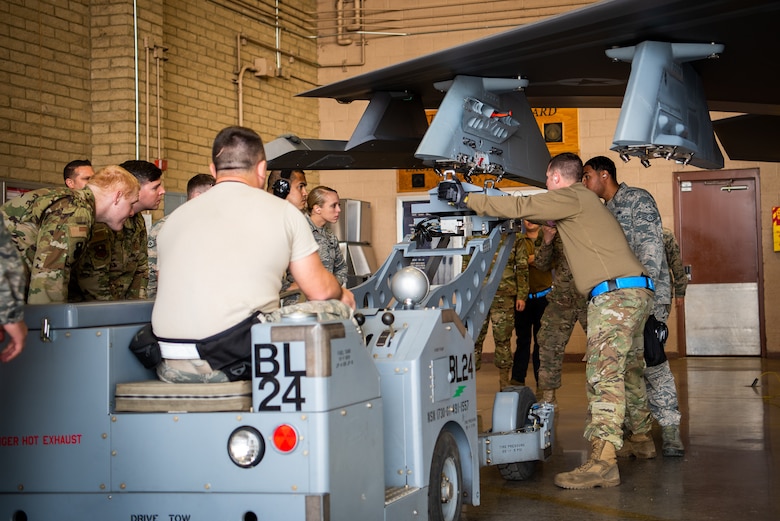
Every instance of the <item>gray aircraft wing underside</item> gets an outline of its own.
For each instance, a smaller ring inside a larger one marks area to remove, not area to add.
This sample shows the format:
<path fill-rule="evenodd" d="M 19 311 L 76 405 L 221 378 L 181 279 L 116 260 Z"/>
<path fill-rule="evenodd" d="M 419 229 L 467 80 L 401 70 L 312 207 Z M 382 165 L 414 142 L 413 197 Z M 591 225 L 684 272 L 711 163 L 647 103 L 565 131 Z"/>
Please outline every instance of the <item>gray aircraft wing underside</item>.
<path fill-rule="evenodd" d="M 505 107 L 623 108 L 612 149 L 625 158 L 636 155 L 645 163 L 660 157 L 703 168 L 721 168 L 724 162 L 712 131 L 719 133 L 723 147 L 732 159 L 777 160 L 779 154 L 771 152 L 780 138 L 780 93 L 776 61 L 780 51 L 780 39 L 776 35 L 780 14 L 780 3 L 751 0 L 608 0 L 570 12 L 303 92 L 300 96 L 338 99 L 341 103 L 369 99 L 370 106 L 349 142 L 312 140 L 293 136 L 272 141 L 269 165 L 273 168 L 353 169 L 362 168 L 416 168 L 426 166 L 455 164 L 463 172 L 486 171 L 541 186 L 546 158 L 537 138 L 525 133 L 528 121 L 508 121 L 505 128 L 522 130 L 504 142 L 484 133 L 473 140 L 468 128 L 448 142 L 439 136 L 459 131 L 458 123 L 470 110 L 488 126 L 501 123 L 494 117 Z M 636 93 L 631 104 L 628 93 L 644 86 L 649 73 L 639 71 L 639 48 L 655 46 L 654 42 L 713 45 L 713 58 L 679 56 L 680 49 L 646 49 L 663 71 L 657 99 L 644 99 L 655 95 L 655 87 Z M 420 120 L 423 108 L 445 108 L 453 114 L 450 121 L 431 133 Z M 738 120 L 710 123 L 707 110 L 749 115 Z M 520 78 L 523 86 L 510 93 L 494 84 Z M 672 99 L 681 121 L 670 121 L 663 112 Z M 449 89 L 472 105 L 444 101 Z M 655 112 L 637 113 L 655 102 Z M 659 116 L 667 121 L 668 129 L 659 128 Z"/>
<path fill-rule="evenodd" d="M 504 32 L 310 90 L 299 95 L 307 97 L 333 98 L 341 101 L 368 100 L 377 91 L 413 93 L 421 98 L 426 108 L 437 108 L 444 94 L 433 86 L 436 82 L 449 80 L 458 75 L 488 77 L 527 77 L 529 84 L 524 93 L 533 107 L 620 107 L 630 70 L 630 64 L 613 62 L 605 54 L 606 49 L 635 45 L 647 40 L 678 43 L 720 43 L 726 47 L 718 59 L 694 61 L 692 65 L 702 79 L 710 110 L 780 115 L 780 94 L 775 81 L 778 77 L 777 60 L 780 55 L 780 39 L 777 34 L 780 23 L 780 2 L 749 0 L 609 0 Z"/>

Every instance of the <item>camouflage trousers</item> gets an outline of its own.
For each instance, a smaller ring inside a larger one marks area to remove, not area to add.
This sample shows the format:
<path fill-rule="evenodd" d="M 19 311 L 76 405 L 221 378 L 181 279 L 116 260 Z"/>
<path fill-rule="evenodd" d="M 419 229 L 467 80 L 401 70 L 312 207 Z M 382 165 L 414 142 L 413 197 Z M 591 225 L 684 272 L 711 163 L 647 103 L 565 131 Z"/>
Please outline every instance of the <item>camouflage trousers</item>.
<path fill-rule="evenodd" d="M 677 391 L 674 376 L 667 361 L 653 367 L 646 367 L 644 374 L 649 408 L 653 416 L 661 427 L 679 425 L 681 420 L 681 414 L 678 407 Z"/>
<path fill-rule="evenodd" d="M 570 339 L 575 324 L 578 320 L 584 331 L 587 331 L 587 301 L 583 298 L 575 300 L 558 301 L 554 300 L 549 302 L 541 320 L 541 326 L 537 336 L 539 347 L 539 357 L 540 361 L 538 387 L 543 390 L 557 389 L 561 387 L 561 375 L 565 349 Z"/>
<path fill-rule="evenodd" d="M 512 367 L 511 337 L 514 329 L 514 314 L 516 297 L 512 295 L 496 295 L 492 303 L 475 344 L 475 368 L 480 369 L 483 345 L 487 332 L 488 323 L 492 323 L 492 329 L 495 346 L 494 365 L 500 369 Z"/>
<path fill-rule="evenodd" d="M 207 361 L 198 359 L 188 360 L 173 360 L 163 359 L 156 369 L 159 380 L 170 383 L 218 383 L 230 381 L 223 371 L 213 369 Z M 316 313 L 318 321 L 351 319 L 353 311 L 345 304 L 338 300 L 333 299 L 325 301 L 309 301 L 280 308 L 270 313 L 258 315 L 260 323 L 269 322 L 280 322 L 284 315 L 296 312 Z M 247 346 L 247 351 L 250 352 L 251 346 Z"/>
<path fill-rule="evenodd" d="M 632 433 L 648 433 L 651 427 L 652 418 L 648 407 L 644 376 L 645 364 L 643 354 L 643 328 L 651 309 L 653 296 L 650 291 L 638 288 L 610 291 L 591 299 L 588 308 L 588 320 L 586 359 L 586 384 L 588 403 L 588 413 L 584 437 L 589 440 L 604 439 L 619 449 L 623 444 L 623 426 L 624 422 Z"/>

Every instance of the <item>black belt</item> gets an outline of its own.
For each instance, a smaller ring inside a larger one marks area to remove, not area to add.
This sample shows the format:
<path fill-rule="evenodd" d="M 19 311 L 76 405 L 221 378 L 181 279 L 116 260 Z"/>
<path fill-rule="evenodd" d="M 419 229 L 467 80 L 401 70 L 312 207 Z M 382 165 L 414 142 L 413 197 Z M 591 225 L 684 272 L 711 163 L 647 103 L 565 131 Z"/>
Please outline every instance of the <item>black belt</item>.
<path fill-rule="evenodd" d="M 651 278 L 645 275 L 640 276 L 625 277 L 607 280 L 596 285 L 589 294 L 590 299 L 607 292 L 613 291 L 618 289 L 643 288 L 653 291 L 656 289 Z"/>
<path fill-rule="evenodd" d="M 550 287 L 546 289 L 535 293 L 529 293 L 528 298 L 530 299 L 534 299 L 541 298 L 547 295 L 552 289 L 552 287 Z"/>

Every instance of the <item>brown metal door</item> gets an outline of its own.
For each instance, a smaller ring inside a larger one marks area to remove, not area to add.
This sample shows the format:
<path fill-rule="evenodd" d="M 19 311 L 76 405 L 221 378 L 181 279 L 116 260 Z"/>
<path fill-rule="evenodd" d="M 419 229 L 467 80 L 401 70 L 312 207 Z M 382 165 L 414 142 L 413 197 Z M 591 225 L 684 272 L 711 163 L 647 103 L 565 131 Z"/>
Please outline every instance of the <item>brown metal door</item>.
<path fill-rule="evenodd" d="M 680 244 L 683 263 L 689 275 L 689 283 L 685 301 L 685 320 L 681 322 L 683 330 L 678 338 L 685 338 L 685 355 L 761 355 L 763 342 L 762 273 L 759 212 L 758 207 L 759 178 L 757 169 L 739 170 L 675 173 L 675 190 L 676 235 Z"/>

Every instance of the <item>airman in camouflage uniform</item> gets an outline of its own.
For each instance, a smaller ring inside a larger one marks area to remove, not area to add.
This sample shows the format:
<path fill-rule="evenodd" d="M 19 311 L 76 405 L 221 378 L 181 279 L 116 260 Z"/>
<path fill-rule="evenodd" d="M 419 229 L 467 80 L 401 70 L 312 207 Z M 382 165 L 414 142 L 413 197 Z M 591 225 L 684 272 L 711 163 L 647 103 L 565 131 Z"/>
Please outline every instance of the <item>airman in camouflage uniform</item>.
<path fill-rule="evenodd" d="M 77 287 L 73 286 L 72 301 L 143 299 L 147 298 L 146 290 L 149 276 L 147 230 L 141 211 L 157 209 L 165 192 L 161 179 L 162 171 L 155 165 L 146 161 L 132 160 L 125 162 L 121 165 L 137 178 L 141 186 L 139 198 L 133 208 L 135 215 L 126 221 L 121 232 L 104 232 L 98 227 L 93 232 L 93 240 L 89 243 L 83 259 L 79 263 L 76 269 Z"/>
<path fill-rule="evenodd" d="M 25 274 L 23 265 L 9 233 L 5 227 L 2 217 L 0 217 L 0 341 L 4 336 L 3 330 L 9 337 L 8 343 L 0 353 L 0 361 L 7 362 L 19 355 L 23 348 L 27 332 L 27 328 L 24 322 Z"/>
<path fill-rule="evenodd" d="M 679 426 L 681 419 L 679 408 L 676 385 L 668 360 L 666 360 L 659 365 L 645 368 L 645 376 L 648 392 L 648 399 L 651 410 L 662 429 L 663 444 L 662 451 L 664 456 L 684 456 L 684 446 L 680 437 Z M 665 254 L 669 270 L 675 303 L 679 309 L 683 307 L 688 278 L 683 266 L 679 246 L 671 230 L 662 228 Z M 671 304 L 667 304 L 667 317 L 671 307 Z"/>
<path fill-rule="evenodd" d="M 95 214 L 95 197 L 89 189 L 74 191 L 68 188 L 44 188 L 29 192 L 6 203 L 1 210 L 7 227 L 25 264 L 25 276 L 28 283 L 26 303 L 38 304 L 66 302 L 68 297 L 68 284 L 72 268 L 83 252 L 88 241 Z"/>
<path fill-rule="evenodd" d="M 126 221 L 124 228 L 118 235 L 123 235 L 121 242 L 122 248 L 113 248 L 109 270 L 109 284 L 111 300 L 132 299 L 144 299 L 148 297 L 146 291 L 149 275 L 148 254 L 147 249 L 148 245 L 146 224 L 142 214 L 137 214 Z"/>
<path fill-rule="evenodd" d="M 526 385 L 526 378 L 529 361 L 531 362 L 533 373 L 538 386 L 539 352 L 538 332 L 541 327 L 541 319 L 548 302 L 547 297 L 552 285 L 552 275 L 550 271 L 539 269 L 535 261 L 535 249 L 544 241 L 538 224 L 524 220 L 525 233 L 517 237 L 516 241 L 520 243 L 526 248 L 527 270 L 518 271 L 518 275 L 523 277 L 522 283 L 518 285 L 517 302 L 514 317 L 514 327 L 516 335 L 516 347 L 514 355 L 510 385 Z"/>
<path fill-rule="evenodd" d="M 123 230 L 117 234 L 102 223 L 97 223 L 93 226 L 91 239 L 86 252 L 79 261 L 76 270 L 76 284 L 71 283 L 70 302 L 83 301 L 104 301 L 146 298 L 146 285 L 148 281 L 148 263 L 146 254 L 147 242 L 145 223 L 142 215 L 135 215 L 126 221 Z"/>
<path fill-rule="evenodd" d="M 91 229 L 95 221 L 107 223 L 112 229 L 120 229 L 132 212 L 132 206 L 138 197 L 138 182 L 125 170 L 117 166 L 109 166 L 94 175 L 84 190 L 72 190 L 68 188 L 45 188 L 29 192 L 8 202 L 0 208 L 8 229 L 25 264 L 25 271 L 28 282 L 27 304 L 39 304 L 68 301 L 68 288 L 71 272 L 84 251 L 91 234 Z"/>
<path fill-rule="evenodd" d="M 510 383 L 513 360 L 511 345 L 511 339 L 514 328 L 514 315 L 517 304 L 517 294 L 523 290 L 526 295 L 528 291 L 528 256 L 523 242 L 516 239 L 506 264 L 500 281 L 487 315 L 475 343 L 475 369 L 480 369 L 484 341 L 486 337 L 488 325 L 492 322 L 492 330 L 495 347 L 494 356 L 494 364 L 499 370 L 499 389 L 507 387 Z M 465 256 L 463 260 L 463 268 L 467 266 L 470 261 L 470 256 Z M 499 249 L 507 238 L 502 237 Z"/>
<path fill-rule="evenodd" d="M 538 333 L 540 363 L 538 387 L 541 392 L 539 399 L 556 404 L 555 392 L 561 385 L 561 374 L 565 348 L 570 339 L 575 324 L 578 320 L 584 331 L 587 331 L 587 298 L 579 293 L 576 289 L 570 267 L 563 250 L 563 244 L 554 227 L 543 226 L 544 241 L 536 251 L 535 263 L 539 269 L 555 271 L 552 290 L 547 296 L 548 304 L 542 317 L 540 329 Z"/>
<path fill-rule="evenodd" d="M 655 290 L 652 313 L 658 321 L 666 322 L 671 301 L 671 284 L 663 239 L 661 219 L 654 198 L 645 190 L 617 183 L 614 162 L 600 155 L 585 164 L 583 182 L 606 202 L 607 208 L 613 213 L 620 224 L 632 249 L 655 283 Z M 682 455 L 682 444 L 679 440 L 679 429 L 680 415 L 677 405 L 677 394 L 673 376 L 667 362 L 653 367 L 646 367 L 643 372 L 648 405 L 652 414 L 662 427 L 665 455 Z M 643 430 L 638 432 L 632 426 L 628 440 L 620 454 L 648 458 L 655 457 L 656 452 L 651 437 Z M 628 410 L 644 410 L 644 403 L 627 403 Z M 670 439 L 676 448 L 669 448 Z M 604 171 L 609 175 L 603 176 Z"/>

